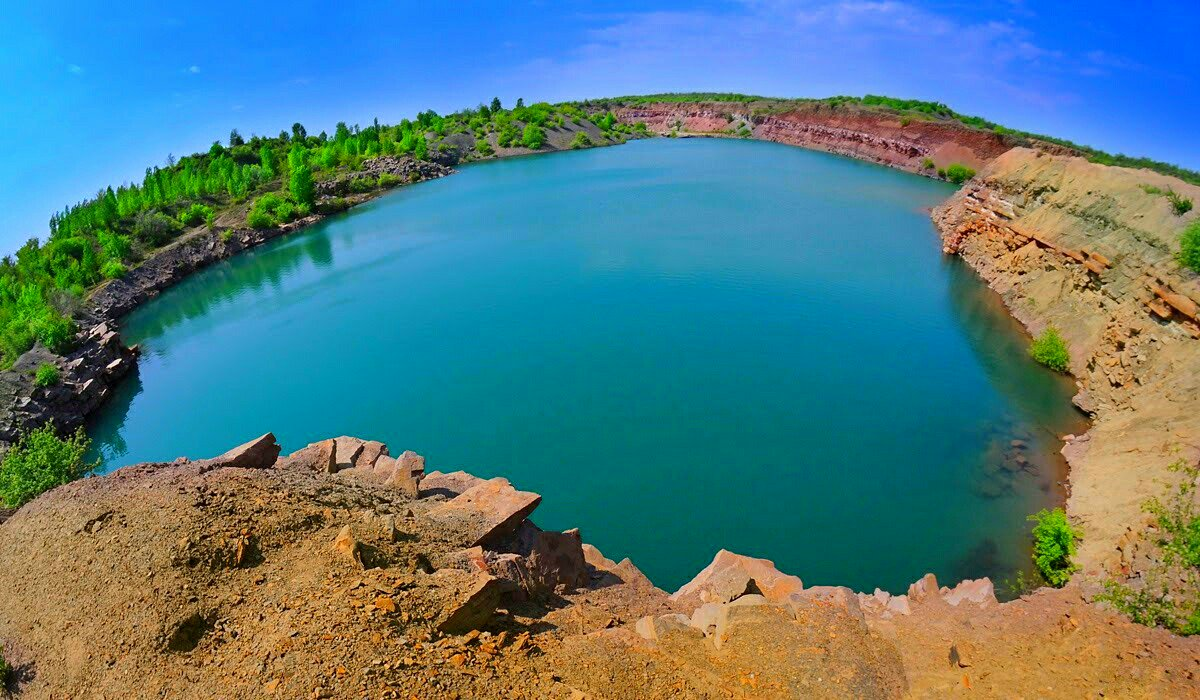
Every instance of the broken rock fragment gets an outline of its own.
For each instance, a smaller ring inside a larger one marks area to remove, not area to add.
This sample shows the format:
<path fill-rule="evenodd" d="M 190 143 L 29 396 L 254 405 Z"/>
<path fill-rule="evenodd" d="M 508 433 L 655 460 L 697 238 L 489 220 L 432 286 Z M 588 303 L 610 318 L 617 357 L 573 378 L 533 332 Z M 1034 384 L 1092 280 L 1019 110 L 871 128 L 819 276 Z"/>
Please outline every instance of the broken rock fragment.
<path fill-rule="evenodd" d="M 482 546 L 501 539 L 510 534 L 536 509 L 541 499 L 541 495 L 515 490 L 506 478 L 497 477 L 480 483 L 468 489 L 459 496 L 428 511 L 427 517 L 436 523 L 463 531 L 470 546 Z"/>

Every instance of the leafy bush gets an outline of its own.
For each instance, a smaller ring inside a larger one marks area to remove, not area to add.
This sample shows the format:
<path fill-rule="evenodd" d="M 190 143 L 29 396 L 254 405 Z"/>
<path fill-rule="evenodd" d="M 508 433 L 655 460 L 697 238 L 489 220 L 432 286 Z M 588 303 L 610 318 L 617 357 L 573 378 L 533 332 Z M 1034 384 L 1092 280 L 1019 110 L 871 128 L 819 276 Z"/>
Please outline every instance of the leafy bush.
<path fill-rule="evenodd" d="M 476 151 L 482 156 L 488 156 L 493 155 L 494 151 L 490 143 L 486 138 L 481 137 L 476 140 Z"/>
<path fill-rule="evenodd" d="M 1192 200 L 1173 191 L 1168 191 L 1165 195 L 1170 202 L 1176 215 L 1182 216 L 1192 210 L 1193 206 Z"/>
<path fill-rule="evenodd" d="M 1027 519 L 1035 523 L 1033 530 L 1033 560 L 1038 572 L 1046 582 L 1055 587 L 1061 587 L 1067 583 L 1071 575 L 1080 568 L 1072 559 L 1076 551 L 1076 540 L 1080 538 L 1080 534 L 1069 522 L 1062 508 L 1056 508 L 1052 511 L 1042 510 Z"/>
<path fill-rule="evenodd" d="M 282 223 L 290 222 L 296 218 L 307 215 L 309 209 L 308 205 L 297 204 L 276 193 L 269 193 L 256 200 L 247 216 L 247 225 L 253 228 L 260 229 L 272 228 Z"/>
<path fill-rule="evenodd" d="M 11 666 L 4 657 L 0 653 L 0 690 L 2 690 L 9 681 L 13 671 Z"/>
<path fill-rule="evenodd" d="M 176 220 L 157 211 L 143 211 L 138 214 L 133 225 L 133 235 L 136 240 L 150 247 L 159 247 L 170 241 L 180 231 L 180 225 Z"/>
<path fill-rule="evenodd" d="M 1186 227 L 1180 238 L 1181 249 L 1177 257 L 1181 264 L 1195 271 L 1200 273 L 1200 220 L 1196 220 Z"/>
<path fill-rule="evenodd" d="M 1154 517 L 1152 543 L 1159 553 L 1139 588 L 1114 581 L 1105 581 L 1105 592 L 1096 598 L 1106 602 L 1138 623 L 1150 626 L 1161 626 L 1181 635 L 1200 635 L 1200 506 L 1195 498 L 1200 467 L 1181 461 L 1170 466 L 1171 471 L 1182 472 L 1182 478 L 1165 501 L 1152 497 L 1142 508 Z"/>
<path fill-rule="evenodd" d="M 46 491 L 84 476 L 94 470 L 97 464 L 84 462 L 84 456 L 91 444 L 81 427 L 71 437 L 60 438 L 56 433 L 52 423 L 24 434 L 0 461 L 0 503 L 9 508 L 18 508 Z"/>
<path fill-rule="evenodd" d="M 179 213 L 179 221 L 185 226 L 194 226 L 204 221 L 210 220 L 214 214 L 213 210 L 208 206 L 198 203 L 194 203 Z"/>
<path fill-rule="evenodd" d="M 934 161 L 931 158 L 925 157 L 922 162 L 921 168 L 926 170 L 930 170 L 934 169 L 935 165 Z"/>
<path fill-rule="evenodd" d="M 1031 358 L 1037 362 L 1055 371 L 1064 373 L 1068 371 L 1070 361 L 1067 346 L 1058 331 L 1053 327 L 1048 327 L 1031 343 L 1029 351 Z"/>
<path fill-rule="evenodd" d="M 124 276 L 127 271 L 126 266 L 122 263 L 115 260 L 110 260 L 103 265 L 101 269 L 102 275 L 107 279 L 116 279 Z"/>
<path fill-rule="evenodd" d="M 349 186 L 351 191 L 357 193 L 363 193 L 371 191 L 375 188 L 375 182 L 365 177 L 351 179 Z"/>
<path fill-rule="evenodd" d="M 583 132 L 578 132 L 574 137 L 570 144 L 571 149 L 576 149 L 588 147 L 594 145 L 587 133 Z"/>
<path fill-rule="evenodd" d="M 38 387 L 48 387 L 57 384 L 60 378 L 59 371 L 55 365 L 47 362 L 38 366 L 35 373 L 34 384 Z"/>
<path fill-rule="evenodd" d="M 536 124 L 530 123 L 525 126 L 522 137 L 522 144 L 529 149 L 536 150 L 541 148 L 545 141 L 546 136 L 544 130 Z"/>
<path fill-rule="evenodd" d="M 315 201 L 315 188 L 311 168 L 306 164 L 301 163 L 292 169 L 289 179 L 289 191 L 292 198 L 296 203 L 311 206 Z"/>
<path fill-rule="evenodd" d="M 385 172 L 380 174 L 376 185 L 381 188 L 389 188 L 398 185 L 401 181 L 400 177 L 390 173 Z"/>
<path fill-rule="evenodd" d="M 971 178 L 975 175 L 975 171 L 967 166 L 957 163 L 952 163 L 944 169 L 944 177 L 951 182 L 955 184 L 961 184 Z"/>

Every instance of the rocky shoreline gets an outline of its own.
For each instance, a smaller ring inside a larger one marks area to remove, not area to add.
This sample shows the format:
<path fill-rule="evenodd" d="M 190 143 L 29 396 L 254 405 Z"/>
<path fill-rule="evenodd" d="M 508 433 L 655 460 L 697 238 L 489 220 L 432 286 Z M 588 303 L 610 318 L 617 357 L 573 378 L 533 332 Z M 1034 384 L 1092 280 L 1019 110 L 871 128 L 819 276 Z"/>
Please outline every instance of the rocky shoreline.
<path fill-rule="evenodd" d="M 1000 605 L 986 579 L 944 587 L 928 574 L 899 596 L 806 584 L 764 560 L 720 550 L 710 565 L 672 595 L 655 588 L 628 559 L 616 563 L 585 542 L 579 530 L 545 531 L 530 521 L 542 497 L 517 489 L 504 478 L 482 479 L 461 471 L 427 471 L 424 458 L 408 450 L 393 456 L 384 443 L 345 436 L 323 440 L 285 456 L 270 433 L 213 458 L 135 465 L 48 491 L 0 526 L 0 648 L 17 671 L 14 689 L 29 697 L 440 697 L 513 698 L 940 697 L 969 690 L 990 697 L 1076 697 L 1081 691 L 1118 696 L 1195 697 L 1200 643 L 1140 626 L 1085 603 L 1077 590 L 1045 591 Z"/>

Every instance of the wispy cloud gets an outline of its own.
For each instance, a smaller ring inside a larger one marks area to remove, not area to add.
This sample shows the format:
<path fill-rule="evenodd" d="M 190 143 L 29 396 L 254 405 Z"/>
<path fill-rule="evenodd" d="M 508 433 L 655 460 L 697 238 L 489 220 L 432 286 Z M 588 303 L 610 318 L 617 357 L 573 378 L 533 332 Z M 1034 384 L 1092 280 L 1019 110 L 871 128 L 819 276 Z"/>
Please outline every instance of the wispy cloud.
<path fill-rule="evenodd" d="M 186 73 L 194 75 L 195 74 L 199 74 L 201 71 L 200 67 L 196 65 L 190 65 L 185 71 Z"/>
<path fill-rule="evenodd" d="M 662 11 L 593 16 L 585 40 L 568 56 L 536 59 L 528 67 L 561 82 L 563 92 L 583 78 L 601 83 L 600 90 L 632 92 L 659 89 L 728 89 L 804 95 L 843 92 L 891 91 L 910 96 L 944 99 L 960 94 L 991 94 L 1039 108 L 1076 101 L 1069 81 L 1060 78 L 1097 62 L 1092 57 L 1071 55 L 1046 44 L 1020 24 L 1026 12 L 1001 13 L 1001 19 L 969 18 L 932 9 L 911 0 L 741 0 L 726 10 Z"/>
<path fill-rule="evenodd" d="M 68 64 L 66 68 L 68 72 L 74 75 L 81 75 L 84 73 L 84 69 L 80 66 L 72 63 L 73 64 Z"/>

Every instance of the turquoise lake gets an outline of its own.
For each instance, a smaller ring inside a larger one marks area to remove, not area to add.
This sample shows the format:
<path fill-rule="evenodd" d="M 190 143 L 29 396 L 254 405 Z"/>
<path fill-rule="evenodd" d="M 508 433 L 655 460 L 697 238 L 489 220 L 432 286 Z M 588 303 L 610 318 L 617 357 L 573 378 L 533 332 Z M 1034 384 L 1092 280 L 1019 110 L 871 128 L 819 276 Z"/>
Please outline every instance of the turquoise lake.
<path fill-rule="evenodd" d="M 332 435 L 353 434 L 426 455 L 429 468 L 500 476 L 545 497 L 533 520 L 546 529 L 575 528 L 613 560 L 628 556 L 660 586 L 672 591 L 706 565 L 719 548 L 771 559 L 806 582 L 899 592 L 929 570 L 945 581 L 985 575 L 1002 578 L 1028 563 L 1026 515 L 1062 499 L 1058 435 L 1082 429 L 1069 382 L 1035 365 L 1026 357 L 1027 339 L 980 280 L 960 260 L 944 257 L 927 210 L 952 194 L 952 186 L 874 165 L 776 144 L 735 140 L 655 139 L 614 147 L 471 165 L 451 177 L 408 187 L 197 274 L 134 312 L 123 324 L 124 339 L 144 348 L 139 373 L 126 381 L 88 427 L 106 470 L 136 462 L 209 457 L 270 430 L 288 452 Z"/>

